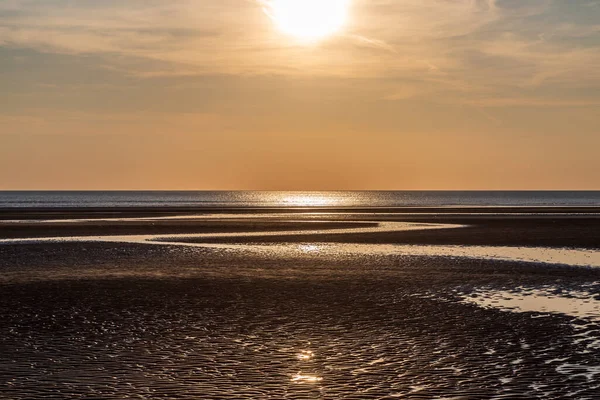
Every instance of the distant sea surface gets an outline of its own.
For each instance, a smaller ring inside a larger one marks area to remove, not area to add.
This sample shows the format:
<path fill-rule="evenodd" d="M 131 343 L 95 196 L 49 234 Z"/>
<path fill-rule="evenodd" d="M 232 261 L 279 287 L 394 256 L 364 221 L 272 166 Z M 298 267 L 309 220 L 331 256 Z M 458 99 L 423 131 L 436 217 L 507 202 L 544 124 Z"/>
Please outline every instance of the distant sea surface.
<path fill-rule="evenodd" d="M 600 206 L 600 191 L 397 191 L 291 192 L 227 191 L 98 191 L 94 192 L 74 191 L 51 192 L 47 191 L 0 191 L 0 207 L 8 208 L 29 207 L 209 207 L 277 207 L 298 206 L 363 207 L 396 207 L 495 206 Z"/>

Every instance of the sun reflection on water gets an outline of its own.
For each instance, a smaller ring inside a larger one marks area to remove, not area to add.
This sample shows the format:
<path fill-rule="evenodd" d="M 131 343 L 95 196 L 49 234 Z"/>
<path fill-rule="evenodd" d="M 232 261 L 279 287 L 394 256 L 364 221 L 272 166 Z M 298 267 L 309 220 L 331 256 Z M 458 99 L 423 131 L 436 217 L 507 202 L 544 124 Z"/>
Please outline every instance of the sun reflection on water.
<path fill-rule="evenodd" d="M 315 383 L 320 382 L 324 379 L 323 378 L 315 375 L 305 375 L 299 372 L 299 373 L 293 376 L 291 380 L 296 383 Z"/>
<path fill-rule="evenodd" d="M 312 194 L 299 194 L 295 195 L 290 195 L 283 198 L 282 201 L 285 205 L 296 206 L 315 207 L 322 206 L 330 206 L 334 205 L 338 203 L 335 198 L 320 195 Z"/>
<path fill-rule="evenodd" d="M 317 253 L 321 250 L 320 246 L 314 245 L 299 245 L 298 247 L 300 251 L 304 252 L 305 253 Z"/>
<path fill-rule="evenodd" d="M 300 360 L 305 361 L 311 360 L 314 356 L 314 352 L 308 350 L 304 350 L 297 354 L 297 358 Z"/>

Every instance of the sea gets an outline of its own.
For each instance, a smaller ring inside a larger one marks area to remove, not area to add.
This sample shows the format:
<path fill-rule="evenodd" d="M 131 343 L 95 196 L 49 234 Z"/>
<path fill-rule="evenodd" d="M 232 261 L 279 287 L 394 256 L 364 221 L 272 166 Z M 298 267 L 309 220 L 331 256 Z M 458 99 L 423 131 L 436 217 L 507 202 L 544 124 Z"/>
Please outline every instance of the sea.
<path fill-rule="evenodd" d="M 600 206 L 600 191 L 317 191 L 276 192 L 272 191 L 0 191 L 0 208 L 103 207 L 275 207 L 440 207 L 503 207 L 541 207 L 562 206 L 567 207 Z"/>

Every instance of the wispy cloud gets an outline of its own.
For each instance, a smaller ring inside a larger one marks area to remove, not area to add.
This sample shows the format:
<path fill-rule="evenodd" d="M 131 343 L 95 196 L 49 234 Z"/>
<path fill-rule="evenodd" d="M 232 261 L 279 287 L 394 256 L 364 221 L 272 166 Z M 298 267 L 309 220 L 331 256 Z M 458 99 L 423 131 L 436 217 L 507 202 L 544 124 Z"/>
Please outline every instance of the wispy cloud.
<path fill-rule="evenodd" d="M 417 88 L 392 89 L 384 96 L 391 99 L 436 92 L 452 92 L 452 88 L 462 87 L 474 92 L 492 92 L 497 88 L 555 85 L 600 86 L 600 26 L 591 15 L 600 16 L 600 3 L 592 0 L 572 0 L 569 15 L 563 12 L 564 0 L 533 0 L 525 2 L 508 0 L 354 0 L 349 24 L 345 33 L 315 46 L 300 46 L 277 33 L 257 0 L 206 0 L 146 1 L 134 0 L 126 2 L 85 0 L 74 2 L 63 0 L 6 0 L 0 3 L 0 46 L 74 55 L 91 54 L 102 56 L 107 67 L 142 77 L 215 74 L 262 74 L 355 77 L 425 82 Z M 143 64 L 139 59 L 152 61 Z"/>
<path fill-rule="evenodd" d="M 479 98 L 464 99 L 462 102 L 464 104 L 486 108 L 507 107 L 532 107 L 551 108 L 596 107 L 600 106 L 600 99 L 568 99 L 562 98 L 540 97 L 523 96 L 521 97 L 501 97 Z"/>

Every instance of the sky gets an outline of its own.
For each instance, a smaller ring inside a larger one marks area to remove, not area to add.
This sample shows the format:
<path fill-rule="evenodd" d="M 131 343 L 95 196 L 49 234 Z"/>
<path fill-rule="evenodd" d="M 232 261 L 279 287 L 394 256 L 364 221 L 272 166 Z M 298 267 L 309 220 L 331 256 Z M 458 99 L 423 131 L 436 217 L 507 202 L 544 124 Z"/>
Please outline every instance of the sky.
<path fill-rule="evenodd" d="M 308 42 L 282 32 L 269 10 L 268 0 L 0 0 L 0 190 L 372 190 L 405 190 L 600 189 L 600 0 L 351 0 L 345 25 L 332 36 Z"/>

